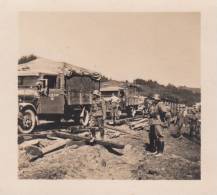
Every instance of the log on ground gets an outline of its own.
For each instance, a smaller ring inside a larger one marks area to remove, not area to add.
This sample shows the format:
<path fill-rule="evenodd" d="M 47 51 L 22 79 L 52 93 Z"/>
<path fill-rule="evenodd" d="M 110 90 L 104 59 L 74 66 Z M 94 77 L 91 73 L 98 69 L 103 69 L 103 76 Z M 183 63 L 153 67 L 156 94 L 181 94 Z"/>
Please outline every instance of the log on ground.
<path fill-rule="evenodd" d="M 75 144 L 77 145 L 77 142 L 74 142 L 70 139 L 62 139 L 60 140 L 55 143 L 44 148 L 41 148 L 34 145 L 30 146 L 26 148 L 26 152 L 30 160 L 31 161 L 36 160 L 38 158 L 43 156 L 44 155 L 57 150 L 62 148 L 66 146 L 69 146 Z"/>
<path fill-rule="evenodd" d="M 140 123 L 130 127 L 132 130 L 133 130 L 146 127 L 150 126 L 148 122 L 142 122 L 144 123 Z"/>
<path fill-rule="evenodd" d="M 71 139 L 75 141 L 78 141 L 83 140 L 88 144 L 90 144 L 90 138 L 83 137 L 79 136 L 66 133 L 60 132 L 55 132 L 56 136 L 62 138 L 67 139 Z M 106 147 L 110 147 L 119 149 L 123 149 L 124 147 L 125 146 L 121 144 L 117 144 L 112 142 L 102 140 L 98 140 L 96 139 L 94 143 L 97 144 L 102 145 Z"/>
<path fill-rule="evenodd" d="M 148 122 L 149 121 L 148 118 L 144 118 L 144 119 L 134 122 L 129 123 L 129 125 L 133 127 L 134 126 L 141 123 Z"/>

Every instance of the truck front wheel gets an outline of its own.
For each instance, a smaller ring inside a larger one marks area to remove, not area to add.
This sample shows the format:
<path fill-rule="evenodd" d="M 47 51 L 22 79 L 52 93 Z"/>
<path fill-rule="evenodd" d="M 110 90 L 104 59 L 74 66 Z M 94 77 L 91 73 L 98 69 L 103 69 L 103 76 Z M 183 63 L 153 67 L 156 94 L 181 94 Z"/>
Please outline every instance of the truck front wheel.
<path fill-rule="evenodd" d="M 23 118 L 19 119 L 18 124 L 18 129 L 20 133 L 31 133 L 34 129 L 36 125 L 36 116 L 34 112 L 30 109 L 27 109 L 22 112 L 22 117 Z"/>

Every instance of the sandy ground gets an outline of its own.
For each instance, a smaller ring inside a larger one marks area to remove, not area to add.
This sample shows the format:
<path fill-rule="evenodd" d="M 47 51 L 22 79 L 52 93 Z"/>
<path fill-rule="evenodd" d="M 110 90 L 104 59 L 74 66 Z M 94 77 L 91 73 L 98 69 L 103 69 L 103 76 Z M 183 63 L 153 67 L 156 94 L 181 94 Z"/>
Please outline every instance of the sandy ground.
<path fill-rule="evenodd" d="M 148 132 L 144 130 L 138 131 L 131 131 L 126 124 L 118 127 L 141 137 L 141 140 L 132 139 L 127 136 L 122 134 L 116 138 L 110 138 L 111 132 L 107 131 L 105 139 L 116 143 L 125 144 L 125 148 L 114 151 L 110 151 L 102 146 L 98 145 L 91 146 L 87 145 L 79 146 L 74 145 L 58 150 L 32 162 L 29 162 L 24 149 L 19 148 L 19 160 L 18 175 L 20 179 L 124 179 L 145 180 L 149 179 L 153 180 L 164 179 L 200 179 L 200 145 L 186 136 L 181 139 L 177 139 L 173 137 L 175 127 L 171 126 L 168 130 L 165 131 L 165 152 L 163 156 L 159 157 L 148 155 L 145 146 L 148 142 Z M 40 143 L 45 146 L 55 142 L 50 140 L 41 139 Z"/>

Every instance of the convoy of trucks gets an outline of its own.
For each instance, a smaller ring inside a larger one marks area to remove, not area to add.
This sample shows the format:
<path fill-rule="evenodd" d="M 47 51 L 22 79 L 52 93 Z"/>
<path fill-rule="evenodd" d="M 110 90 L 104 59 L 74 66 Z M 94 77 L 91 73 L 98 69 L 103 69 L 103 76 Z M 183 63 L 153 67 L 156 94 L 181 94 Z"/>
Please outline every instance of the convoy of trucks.
<path fill-rule="evenodd" d="M 116 120 L 125 114 L 129 117 L 134 117 L 138 112 L 145 114 L 147 107 L 148 109 L 146 98 L 140 94 L 139 86 L 131 83 L 115 81 L 115 85 L 111 79 L 111 81 L 101 82 L 102 75 L 96 72 L 70 64 L 62 62 L 57 62 L 38 57 L 37 58 L 29 62 L 23 64 L 19 64 L 18 69 L 18 129 L 20 133 L 29 133 L 33 131 L 35 127 L 39 124 L 41 120 L 60 122 L 62 119 L 67 121 L 72 120 L 77 124 L 81 124 L 86 127 L 89 123 L 89 114 L 91 111 L 93 90 L 99 90 L 102 97 L 105 101 L 107 117 L 110 118 L 112 114 L 112 96 L 118 99 Z M 169 102 L 171 110 L 175 112 L 177 108 L 177 102 L 174 102 L 167 99 L 161 99 L 164 101 Z M 196 107 L 200 107 L 199 103 L 194 106 Z"/>

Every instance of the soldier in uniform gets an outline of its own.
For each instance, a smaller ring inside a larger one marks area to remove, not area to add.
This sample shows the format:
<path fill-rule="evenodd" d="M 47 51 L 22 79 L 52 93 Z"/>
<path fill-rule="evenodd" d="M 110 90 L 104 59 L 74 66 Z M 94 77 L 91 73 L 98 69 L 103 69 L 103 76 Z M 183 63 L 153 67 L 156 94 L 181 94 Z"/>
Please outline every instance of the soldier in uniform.
<path fill-rule="evenodd" d="M 178 111 L 177 109 L 177 117 L 175 123 L 175 124 L 177 127 L 177 133 L 176 137 L 178 138 L 182 138 L 183 137 L 182 132 L 182 130 L 184 126 L 184 108 L 182 105 L 181 107 Z"/>
<path fill-rule="evenodd" d="M 189 118 L 190 128 L 190 132 L 189 134 L 190 138 L 194 138 L 192 137 L 195 136 L 197 132 L 197 128 L 199 123 L 199 116 L 196 111 L 197 110 L 193 110 L 191 111 L 191 115 L 189 115 L 188 120 Z"/>
<path fill-rule="evenodd" d="M 150 144 L 151 150 L 156 156 L 160 156 L 163 154 L 164 148 L 164 143 L 163 126 L 163 121 L 162 123 L 160 112 L 161 112 L 159 104 L 160 100 L 160 98 L 158 94 L 156 94 L 152 97 L 153 99 L 153 103 L 149 110 L 150 118 L 150 122 L 149 120 L 150 125 L 150 129 L 149 134 Z"/>
<path fill-rule="evenodd" d="M 91 135 L 91 142 L 94 142 L 96 137 L 96 129 L 98 128 L 100 132 L 100 135 L 101 139 L 104 139 L 104 123 L 106 116 L 106 109 L 104 100 L 102 99 L 99 91 L 98 90 L 94 90 L 93 95 L 93 100 L 90 115 L 90 121 L 89 123 Z"/>
<path fill-rule="evenodd" d="M 116 118 L 117 120 L 118 112 L 118 108 L 120 101 L 120 99 L 116 96 L 115 95 L 113 92 L 112 95 L 110 102 L 111 101 L 112 114 L 111 112 L 112 116 L 113 124 L 115 124 Z"/>
<path fill-rule="evenodd" d="M 150 126 L 149 135 L 149 143 L 150 153 L 151 151 L 154 155 L 156 152 L 156 148 L 157 142 L 156 144 L 157 138 L 156 133 L 155 130 L 154 120 L 156 123 L 156 117 L 155 106 L 152 102 L 152 105 L 149 106 L 149 111 L 148 109 L 149 115 L 149 122 Z"/>

